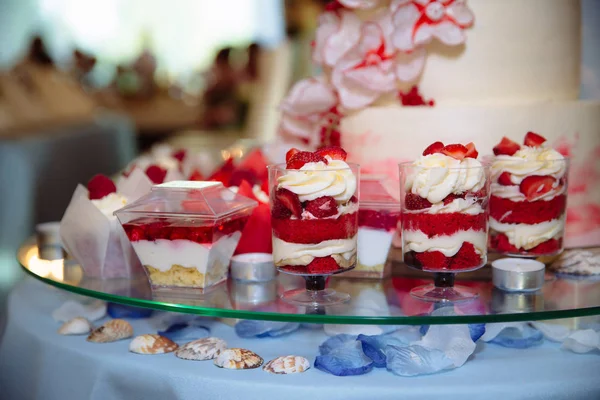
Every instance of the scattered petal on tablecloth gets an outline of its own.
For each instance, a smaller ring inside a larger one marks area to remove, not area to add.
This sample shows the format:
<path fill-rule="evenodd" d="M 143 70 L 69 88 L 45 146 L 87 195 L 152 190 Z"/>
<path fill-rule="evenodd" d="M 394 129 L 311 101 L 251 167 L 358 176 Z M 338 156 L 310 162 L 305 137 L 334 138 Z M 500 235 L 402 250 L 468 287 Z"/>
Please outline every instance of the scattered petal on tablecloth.
<path fill-rule="evenodd" d="M 483 335 L 482 340 L 492 343 L 511 348 L 518 348 L 522 349 L 537 346 L 542 344 L 544 339 L 542 332 L 532 327 L 527 323 L 499 323 L 495 324 L 488 324 L 486 328 L 486 333 Z"/>
<path fill-rule="evenodd" d="M 210 336 L 210 328 L 199 324 L 198 320 L 192 320 L 187 322 L 181 322 L 175 323 L 168 327 L 163 331 L 158 331 L 158 334 L 176 342 L 187 342 L 208 337 Z"/>
<path fill-rule="evenodd" d="M 372 370 L 374 362 L 364 354 L 362 347 L 360 342 L 355 340 L 351 341 L 339 340 L 335 349 L 329 345 L 325 346 L 328 352 L 316 357 L 314 365 L 317 369 L 330 373 L 337 376 L 349 376 L 366 374 Z"/>
<path fill-rule="evenodd" d="M 536 329 L 542 332 L 545 338 L 551 341 L 556 342 L 563 342 L 571 333 L 570 329 L 566 327 L 561 325 L 541 322 L 534 321 L 529 323 Z"/>
<path fill-rule="evenodd" d="M 420 339 L 421 337 L 417 327 L 408 327 L 405 329 L 399 330 L 395 332 L 387 334 L 370 336 L 360 334 L 357 339 L 361 343 L 363 351 L 368 357 L 372 359 L 376 368 L 382 368 L 386 367 L 386 359 L 385 350 L 386 346 L 391 345 L 399 347 L 407 346 L 411 343 Z"/>
<path fill-rule="evenodd" d="M 432 325 L 420 341 L 412 344 L 420 346 L 430 349 L 436 349 L 442 351 L 448 359 L 452 360 L 454 367 L 461 367 L 473 353 L 475 351 L 476 345 L 471 338 L 469 327 L 465 325 Z"/>
<path fill-rule="evenodd" d="M 130 306 L 114 303 L 109 302 L 107 305 L 107 314 L 113 318 L 124 319 L 139 319 L 148 318 L 152 316 L 153 311 L 152 309 L 137 307 Z"/>
<path fill-rule="evenodd" d="M 237 335 L 243 338 L 249 338 L 256 337 L 260 338 L 269 337 L 276 337 L 286 335 L 299 329 L 300 325 L 299 323 L 278 322 L 274 321 L 242 320 L 235 325 L 235 330 Z"/>
<path fill-rule="evenodd" d="M 443 351 L 436 349 L 431 349 L 418 345 L 414 345 L 401 347 L 390 345 L 385 348 L 385 354 L 387 361 L 386 368 L 397 375 L 404 376 L 414 376 L 431 374 L 445 370 L 454 368 L 454 361 L 447 356 Z"/>
<path fill-rule="evenodd" d="M 482 336 L 486 330 L 485 324 L 479 323 L 474 324 L 468 324 L 470 335 L 473 342 L 477 342 Z M 454 306 L 443 306 L 434 310 L 431 314 L 433 316 L 450 316 L 457 315 L 456 311 Z M 423 336 L 429 331 L 429 325 L 422 325 L 420 331 Z"/>
<path fill-rule="evenodd" d="M 579 330 L 572 333 L 563 343 L 562 348 L 572 351 L 576 353 L 586 353 L 595 350 L 600 350 L 600 333 L 595 331 L 591 329 L 587 329 L 583 330 Z"/>
<path fill-rule="evenodd" d="M 341 347 L 348 345 L 350 343 L 354 343 L 357 339 L 357 335 L 341 334 L 329 338 L 322 343 L 319 347 L 319 353 L 322 355 L 326 355 L 330 353 L 334 350 Z"/>
<path fill-rule="evenodd" d="M 53 319 L 58 322 L 66 322 L 78 317 L 83 317 L 91 321 L 96 321 L 102 318 L 106 315 L 107 307 L 105 302 L 97 300 L 89 304 L 83 304 L 72 300 L 68 300 L 52 312 Z"/>

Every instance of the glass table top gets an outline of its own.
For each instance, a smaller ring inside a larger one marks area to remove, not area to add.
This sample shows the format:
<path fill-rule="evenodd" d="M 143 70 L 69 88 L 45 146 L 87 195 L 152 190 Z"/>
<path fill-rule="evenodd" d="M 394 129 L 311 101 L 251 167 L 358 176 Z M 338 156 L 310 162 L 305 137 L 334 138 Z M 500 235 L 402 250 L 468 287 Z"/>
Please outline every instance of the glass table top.
<path fill-rule="evenodd" d="M 453 304 L 441 303 L 444 307 L 453 306 L 453 312 L 435 315 L 438 304 L 418 300 L 408 293 L 414 287 L 432 282 L 432 274 L 411 270 L 402 263 L 393 261 L 394 277 L 384 280 L 344 278 L 343 274 L 329 278 L 328 287 L 351 294 L 351 300 L 346 304 L 314 309 L 293 306 L 282 301 L 279 296 L 287 290 L 304 287 L 304 279 L 280 273 L 276 280 L 264 283 L 252 283 L 230 280 L 205 291 L 175 290 L 152 290 L 144 274 L 130 279 L 97 279 L 86 277 L 78 263 L 70 259 L 47 261 L 39 258 L 36 243 L 30 240 L 19 249 L 18 260 L 26 272 L 43 282 L 67 291 L 112 302 L 160 310 L 186 313 L 225 318 L 337 324 L 417 325 L 432 324 L 481 323 L 543 320 L 600 315 L 600 279 L 580 279 L 557 277 L 547 272 L 545 286 L 539 291 L 527 293 L 505 292 L 494 287 L 491 282 L 491 267 L 487 266 L 477 271 L 457 275 L 457 284 L 478 290 L 479 297 L 472 301 Z"/>

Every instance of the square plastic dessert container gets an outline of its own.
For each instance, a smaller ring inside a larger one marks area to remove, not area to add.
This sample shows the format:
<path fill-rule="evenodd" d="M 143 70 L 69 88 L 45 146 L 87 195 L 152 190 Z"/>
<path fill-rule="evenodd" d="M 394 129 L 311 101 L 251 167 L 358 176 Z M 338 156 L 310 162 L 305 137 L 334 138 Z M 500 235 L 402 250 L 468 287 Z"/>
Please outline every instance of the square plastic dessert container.
<path fill-rule="evenodd" d="M 205 289 L 226 280 L 231 257 L 240 239 L 242 231 L 252 211 L 258 205 L 255 201 L 230 191 L 219 182 L 174 181 L 152 187 L 151 192 L 115 213 L 143 266 L 153 288 L 196 288 Z"/>
<path fill-rule="evenodd" d="M 347 273 L 346 277 L 382 279 L 391 276 L 391 266 L 387 261 L 388 256 L 400 217 L 399 184 L 388 177 L 366 175 L 361 177 L 361 190 L 359 198 L 358 229 L 357 262 L 355 269 Z"/>

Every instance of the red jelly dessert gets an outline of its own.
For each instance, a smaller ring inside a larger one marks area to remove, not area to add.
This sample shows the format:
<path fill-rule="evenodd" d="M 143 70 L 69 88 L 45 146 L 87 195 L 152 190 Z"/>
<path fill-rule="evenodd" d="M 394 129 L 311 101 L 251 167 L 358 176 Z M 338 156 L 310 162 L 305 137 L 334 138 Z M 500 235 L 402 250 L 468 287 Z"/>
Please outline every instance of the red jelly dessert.
<path fill-rule="evenodd" d="M 326 275 L 354 268 L 356 261 L 356 246 L 358 226 L 358 203 L 355 196 L 358 186 L 358 167 L 346 162 L 346 152 L 338 146 L 323 147 L 315 152 L 305 152 L 292 148 L 286 155 L 287 163 L 270 169 L 269 181 L 271 187 L 270 196 L 274 262 L 279 269 L 289 273 L 307 275 Z"/>
<path fill-rule="evenodd" d="M 401 220 L 404 261 L 411 267 L 434 272 L 453 272 L 471 270 L 481 267 L 486 261 L 488 219 L 487 206 L 489 194 L 487 173 L 487 168 L 477 161 L 478 152 L 473 143 L 447 145 L 436 141 L 425 149 L 422 156 L 415 162 L 402 165 L 403 213 Z"/>
<path fill-rule="evenodd" d="M 546 139 L 537 133 L 528 132 L 521 145 L 505 137 L 494 149 L 495 156 L 492 166 L 492 174 L 490 206 L 490 249 L 506 254 L 525 256 L 533 256 L 557 254 L 562 250 L 567 200 L 567 182 L 568 162 L 558 151 L 546 146 Z"/>

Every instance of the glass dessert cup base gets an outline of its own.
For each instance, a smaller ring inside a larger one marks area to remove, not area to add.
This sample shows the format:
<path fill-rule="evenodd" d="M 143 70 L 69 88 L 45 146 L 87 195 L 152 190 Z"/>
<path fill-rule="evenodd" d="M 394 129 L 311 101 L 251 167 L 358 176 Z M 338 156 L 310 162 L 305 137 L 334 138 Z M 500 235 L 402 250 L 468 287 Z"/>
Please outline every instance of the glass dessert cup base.
<path fill-rule="evenodd" d="M 293 289 L 285 292 L 280 296 L 282 300 L 290 304 L 311 308 L 330 306 L 344 303 L 350 301 L 350 295 L 348 294 L 325 288 L 327 275 L 318 275 L 316 276 L 303 276 L 306 283 L 306 288 Z"/>
<path fill-rule="evenodd" d="M 454 285 L 455 275 L 454 273 L 434 273 L 434 283 L 413 288 L 410 292 L 411 296 L 423 301 L 434 302 L 457 302 L 470 301 L 475 299 L 479 296 L 477 292 L 470 288 Z"/>

